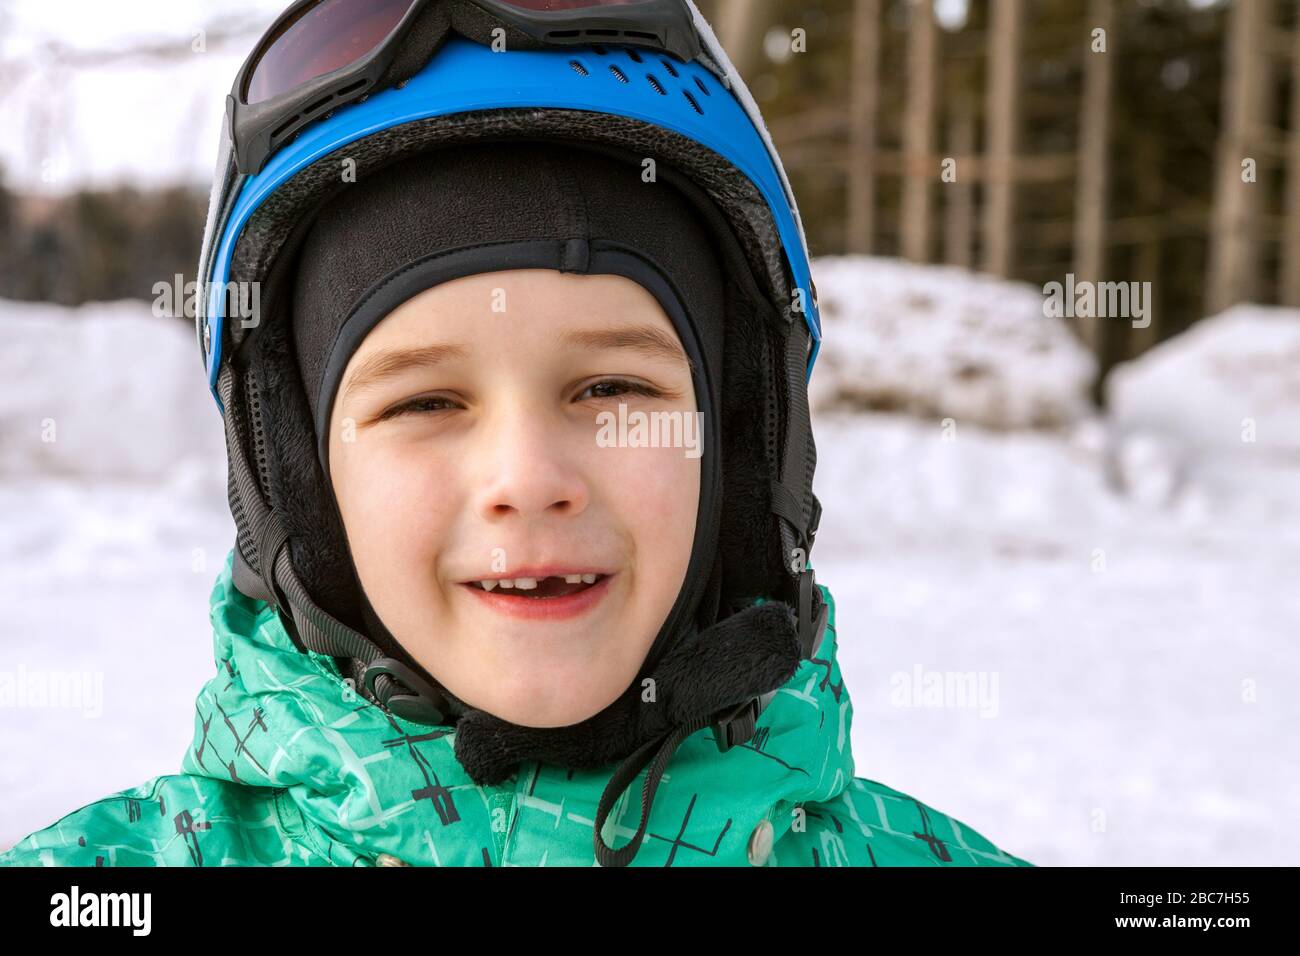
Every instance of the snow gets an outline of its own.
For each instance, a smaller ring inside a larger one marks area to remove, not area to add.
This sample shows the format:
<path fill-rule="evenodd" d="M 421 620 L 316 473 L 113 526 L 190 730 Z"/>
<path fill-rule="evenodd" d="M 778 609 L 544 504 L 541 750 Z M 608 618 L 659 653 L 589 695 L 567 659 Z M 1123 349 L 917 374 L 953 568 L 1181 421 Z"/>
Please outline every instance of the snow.
<path fill-rule="evenodd" d="M 195 696 L 214 668 L 206 599 L 235 534 L 225 503 L 224 446 L 216 404 L 207 392 L 192 323 L 152 316 L 149 303 L 103 303 L 78 310 L 0 302 L 0 591 L 0 661 L 10 685 L 46 687 L 69 681 L 89 693 L 48 707 L 29 696 L 0 707 L 0 791 L 7 796 L 0 814 L 0 848 L 89 802 L 162 773 L 177 772 L 192 732 Z"/>
<path fill-rule="evenodd" d="M 218 407 L 196 384 L 204 379 L 202 355 L 195 336 L 193 320 L 155 318 L 151 306 L 131 300 L 70 310 L 51 305 L 7 303 L 4 307 L 4 347 L 0 354 L 0 381 L 26 384 L 0 391 L 0 433 L 6 440 L 0 447 L 0 476 L 53 475 L 149 480 L 180 464 L 212 466 L 213 456 L 222 452 Z M 184 427 L 189 417 L 209 428 Z"/>
<path fill-rule="evenodd" d="M 858 775 L 880 780 L 957 817 L 1013 853 L 1044 865 L 1281 865 L 1294 859 L 1300 840 L 1276 827 L 1300 799 L 1300 771 L 1295 733 L 1300 711 L 1290 678 L 1299 662 L 1300 471 L 1278 472 L 1277 498 L 1290 508 L 1269 520 L 1247 508 L 1191 517 L 1179 507 L 1155 510 L 1108 487 L 1102 476 L 1105 455 L 1077 433 L 1008 435 L 971 426 L 948 442 L 937 424 L 875 414 L 818 417 L 818 487 L 829 516 L 813 556 L 819 576 L 836 594 L 842 664 L 855 707 L 853 738 Z M 926 674 L 983 676 L 997 706 L 965 706 L 950 696 L 938 708 L 899 706 L 894 689 L 918 668 Z"/>
<path fill-rule="evenodd" d="M 1032 287 L 950 267 L 924 266 L 890 259 L 856 256 L 827 256 L 814 261 L 813 272 L 825 340 L 810 387 L 810 400 L 818 411 L 868 409 L 904 412 L 929 418 L 950 418 L 1001 428 L 1052 426 L 1077 421 L 1089 412 L 1088 392 L 1096 363 L 1061 322 L 1044 315 L 1044 296 Z"/>
<path fill-rule="evenodd" d="M 1115 377 L 1111 415 L 1098 418 L 1083 403 L 1086 362 L 1064 337 L 1033 313 L 1029 287 L 870 260 L 819 260 L 814 266 L 822 301 L 837 301 L 814 380 L 833 368 L 814 417 L 819 451 L 817 489 L 826 510 L 813 561 L 837 599 L 841 664 L 855 708 L 852 734 L 857 774 L 886 783 L 956 817 L 1009 851 L 1042 865 L 1289 865 L 1300 845 L 1287 820 L 1300 801 L 1299 700 L 1291 685 L 1300 657 L 1300 470 L 1286 428 L 1300 419 L 1287 350 L 1300 340 L 1300 312 L 1236 309 L 1153 351 Z M 194 696 L 212 671 L 206 595 L 234 536 L 226 505 L 219 419 L 203 379 L 190 325 L 150 316 L 147 303 L 99 305 L 76 311 L 0 303 L 0 514 L 4 515 L 0 547 L 0 656 L 6 668 L 102 675 L 102 716 L 71 707 L 0 709 L 0 848 L 82 804 L 177 767 L 191 734 Z M 913 414 L 872 410 L 838 386 L 879 376 L 888 379 L 889 407 L 914 408 Z M 952 387 L 972 355 L 987 369 L 978 390 Z M 1224 438 L 1241 416 L 1256 419 L 1256 443 Z M 58 423 L 54 448 L 40 440 L 45 417 Z M 965 701 L 951 685 L 957 679 L 985 693 Z"/>
<path fill-rule="evenodd" d="M 1248 425 L 1254 424 L 1259 452 L 1273 456 L 1300 455 L 1300 327 L 1295 309 L 1242 304 L 1230 309 L 1211 322 L 1197 323 L 1186 333 L 1157 345 L 1141 361 L 1121 367 L 1109 382 L 1108 399 L 1118 422 L 1125 427 L 1155 429 L 1194 447 L 1216 450 L 1240 451 Z"/>

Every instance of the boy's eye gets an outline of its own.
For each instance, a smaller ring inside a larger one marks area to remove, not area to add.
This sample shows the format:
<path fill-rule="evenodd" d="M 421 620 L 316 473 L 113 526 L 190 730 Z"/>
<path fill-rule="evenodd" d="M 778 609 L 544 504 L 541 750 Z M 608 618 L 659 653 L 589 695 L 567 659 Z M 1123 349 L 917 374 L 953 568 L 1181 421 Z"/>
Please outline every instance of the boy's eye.
<path fill-rule="evenodd" d="M 589 397 L 598 399 L 615 397 L 625 394 L 638 394 L 650 397 L 659 397 L 663 394 L 652 386 L 642 383 L 618 379 L 612 379 L 594 383 L 586 388 L 577 396 L 577 400 L 583 400 Z"/>
<path fill-rule="evenodd" d="M 448 399 L 440 396 L 423 396 L 393 407 L 382 414 L 379 420 L 385 420 L 402 415 L 444 411 L 456 408 L 455 403 Z"/>
<path fill-rule="evenodd" d="M 648 383 L 619 379 L 609 379 L 590 384 L 576 396 L 575 401 L 608 399 L 628 394 L 635 394 L 653 398 L 663 398 L 665 393 Z M 455 400 L 442 396 L 421 396 L 394 406 L 381 414 L 378 420 L 383 421 L 410 414 L 418 415 L 431 414 L 454 410 L 460 407 Z"/>

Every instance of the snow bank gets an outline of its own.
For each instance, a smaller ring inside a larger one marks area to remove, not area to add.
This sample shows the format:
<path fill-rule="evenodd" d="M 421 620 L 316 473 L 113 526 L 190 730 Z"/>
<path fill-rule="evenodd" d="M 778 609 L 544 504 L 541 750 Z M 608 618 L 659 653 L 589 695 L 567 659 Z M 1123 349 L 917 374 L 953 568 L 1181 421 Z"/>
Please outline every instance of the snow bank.
<path fill-rule="evenodd" d="M 1115 423 L 1126 432 L 1156 432 L 1200 453 L 1300 458 L 1300 310 L 1243 304 L 1193 326 L 1190 330 L 1153 348 L 1138 359 L 1117 367 L 1108 380 L 1107 399 Z"/>
<path fill-rule="evenodd" d="M 219 411 L 209 394 L 192 325 L 180 320 L 153 316 L 149 303 L 137 301 L 92 304 L 73 310 L 50 305 L 0 302 L 0 476 L 57 475 L 153 481 L 178 468 L 225 462 Z"/>
<path fill-rule="evenodd" d="M 1205 519 L 1273 523 L 1278 535 L 1300 536 L 1300 514 L 1294 509 L 1300 464 L 1300 310 L 1242 304 L 1206 320 L 1114 370 L 1107 384 L 1112 472 L 1122 486 L 1152 504 L 1176 502 L 1186 515 L 1199 514 Z"/>
<path fill-rule="evenodd" d="M 1090 415 L 1089 389 L 1095 375 L 1095 361 L 1062 321 L 1044 316 L 1042 291 L 1030 285 L 967 272 L 957 268 L 928 266 L 866 256 L 827 256 L 813 261 L 825 341 L 812 378 L 810 396 L 815 409 L 900 411 L 930 419 L 946 418 L 998 428 L 1053 427 L 1080 420 Z"/>

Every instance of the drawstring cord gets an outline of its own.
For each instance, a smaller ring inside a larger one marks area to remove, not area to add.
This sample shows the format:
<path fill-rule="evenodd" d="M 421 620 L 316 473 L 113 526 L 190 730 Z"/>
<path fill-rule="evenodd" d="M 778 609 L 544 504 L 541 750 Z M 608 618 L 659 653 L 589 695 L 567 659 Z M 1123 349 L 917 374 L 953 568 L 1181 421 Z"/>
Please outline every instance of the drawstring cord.
<path fill-rule="evenodd" d="M 724 752 L 751 740 L 757 729 L 757 720 L 777 691 L 772 690 L 714 714 L 681 723 L 665 734 L 647 741 L 630 754 L 617 768 L 601 796 L 593 828 L 595 858 L 602 867 L 628 865 L 636 855 L 644 839 L 654 798 L 662 776 L 672 756 L 685 739 L 701 729 L 713 724 L 719 749 Z M 801 661 L 812 658 L 827 627 L 829 607 L 816 584 L 813 571 L 810 567 L 800 574 L 796 629 Z M 602 831 L 615 802 L 648 763 L 650 767 L 642 791 L 640 821 L 631 841 L 617 850 L 605 843 Z"/>
<path fill-rule="evenodd" d="M 710 724 L 711 718 L 705 717 L 689 722 L 680 724 L 663 736 L 651 739 L 628 756 L 619 766 L 609 782 L 600 800 L 593 829 L 596 860 L 603 867 L 619 867 L 628 865 L 635 856 L 643 842 L 655 793 L 668 763 L 675 751 L 687 737 Z M 648 762 L 651 766 L 641 793 L 641 819 L 631 842 L 616 850 L 605 843 L 601 832 L 614 804 Z"/>

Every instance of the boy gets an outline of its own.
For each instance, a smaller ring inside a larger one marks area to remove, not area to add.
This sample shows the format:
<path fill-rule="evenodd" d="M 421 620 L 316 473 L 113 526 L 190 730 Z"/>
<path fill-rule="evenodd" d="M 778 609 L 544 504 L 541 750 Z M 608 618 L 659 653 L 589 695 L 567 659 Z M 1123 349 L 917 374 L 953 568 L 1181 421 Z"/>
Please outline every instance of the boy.
<path fill-rule="evenodd" d="M 198 325 L 226 428 L 238 541 L 211 597 L 218 673 L 197 699 L 195 740 L 177 773 L 84 807 L 20 842 L 0 862 L 87 865 L 1026 865 L 961 823 L 855 772 L 849 744 L 852 707 L 837 668 L 834 604 L 806 564 L 821 510 L 810 487 L 815 460 L 805 391 L 817 308 L 793 198 L 747 93 L 691 3 L 679 0 L 567 13 L 573 31 L 625 26 L 623 46 L 556 45 L 553 20 L 508 0 L 393 3 L 394 21 L 375 24 L 372 4 L 295 3 L 242 69 L 231 98 L 232 160 L 220 165 L 200 271 L 219 285 L 258 282 L 262 315 L 226 323 L 216 296 Z M 330 37 L 374 36 L 344 56 Z M 639 817 L 627 790 L 644 771 Z"/>

